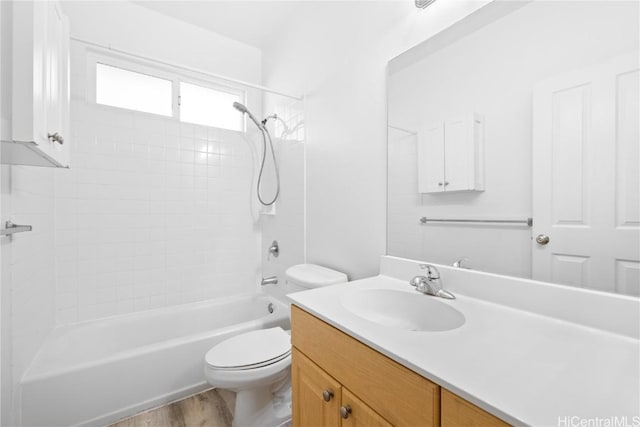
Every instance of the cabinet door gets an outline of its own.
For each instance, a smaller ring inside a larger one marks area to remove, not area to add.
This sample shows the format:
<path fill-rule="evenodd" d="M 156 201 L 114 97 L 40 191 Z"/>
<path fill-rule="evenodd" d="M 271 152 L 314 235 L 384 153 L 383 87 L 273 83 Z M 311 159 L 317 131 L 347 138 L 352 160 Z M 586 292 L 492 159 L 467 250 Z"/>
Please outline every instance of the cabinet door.
<path fill-rule="evenodd" d="M 447 390 L 441 388 L 441 427 L 506 427 L 510 425 Z"/>
<path fill-rule="evenodd" d="M 47 135 L 56 133 L 62 137 L 62 141 L 56 141 L 49 139 L 42 145 L 42 150 L 63 165 L 68 165 L 68 150 L 65 144 L 69 144 L 68 114 L 69 110 L 69 63 L 68 52 L 69 36 L 67 19 L 62 13 L 60 5 L 57 1 L 47 1 L 47 20 L 46 27 L 48 36 L 46 42 L 44 80 L 45 90 L 45 131 Z"/>
<path fill-rule="evenodd" d="M 46 40 L 47 3 L 36 1 L 13 2 L 13 86 L 12 107 L 13 111 L 12 124 L 12 139 L 19 141 L 33 141 L 40 144 L 46 141 L 45 122 L 46 118 L 45 93 L 45 84 L 46 78 L 44 74 L 46 67 L 45 63 L 47 47 Z"/>
<path fill-rule="evenodd" d="M 342 388 L 340 384 L 295 348 L 293 348 L 292 363 L 292 419 L 294 427 L 340 427 L 340 404 L 342 392 Z M 326 391 L 331 395 L 325 395 Z"/>
<path fill-rule="evenodd" d="M 342 427 L 390 427 L 393 426 L 372 409 L 354 395 L 348 389 L 342 389 L 342 405 L 341 409 L 342 423 Z"/>
<path fill-rule="evenodd" d="M 418 189 L 420 193 L 431 193 L 444 191 L 444 181 L 445 171 L 443 159 L 444 157 L 444 131 L 442 122 L 439 122 L 424 126 L 418 133 L 417 161 L 418 179 Z"/>
<path fill-rule="evenodd" d="M 22 1 L 13 3 L 13 54 L 12 139 L 25 145 L 30 144 L 29 149 L 22 152 L 17 151 L 11 157 L 14 164 L 32 164 L 42 166 L 68 166 L 69 152 L 68 146 L 69 86 L 69 38 L 68 21 L 61 11 L 60 4 L 55 0 L 46 1 Z M 48 135 L 58 133 L 67 144 L 52 140 Z"/>
<path fill-rule="evenodd" d="M 481 116 L 476 114 L 469 114 L 456 119 L 446 121 L 444 126 L 445 142 L 444 147 L 445 191 L 484 190 L 484 140 L 484 122 Z"/>
<path fill-rule="evenodd" d="M 473 149 L 472 142 L 469 137 L 469 124 L 467 118 L 460 118 L 452 120 L 445 121 L 445 146 L 444 153 L 445 183 L 444 181 L 445 191 L 456 191 L 471 189 L 469 175 L 472 171 L 473 163 L 470 157 Z"/>

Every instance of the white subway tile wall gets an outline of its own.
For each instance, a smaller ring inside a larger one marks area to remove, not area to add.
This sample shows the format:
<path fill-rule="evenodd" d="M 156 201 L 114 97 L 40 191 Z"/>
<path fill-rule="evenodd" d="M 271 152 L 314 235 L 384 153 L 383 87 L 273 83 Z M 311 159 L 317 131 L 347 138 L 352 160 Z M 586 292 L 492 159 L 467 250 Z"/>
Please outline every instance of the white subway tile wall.
<path fill-rule="evenodd" d="M 10 213 L 7 218 L 18 224 L 28 224 L 33 226 L 32 232 L 18 233 L 11 237 L 11 247 L 7 248 L 10 258 L 11 291 L 12 361 L 14 372 L 14 380 L 18 381 L 54 324 L 55 320 L 55 260 L 53 256 L 54 250 L 54 169 L 25 166 L 2 166 L 11 168 L 10 185 L 11 200 L 2 200 L 10 205 Z M 3 192 L 8 190 L 8 185 L 3 182 Z"/>
<path fill-rule="evenodd" d="M 256 131 L 246 134 L 190 124 L 181 124 L 173 119 L 90 104 L 75 98 L 72 102 L 72 169 L 55 171 L 56 319 L 60 324 L 191 302 L 255 290 L 260 276 L 260 231 L 254 187 L 259 136 Z"/>

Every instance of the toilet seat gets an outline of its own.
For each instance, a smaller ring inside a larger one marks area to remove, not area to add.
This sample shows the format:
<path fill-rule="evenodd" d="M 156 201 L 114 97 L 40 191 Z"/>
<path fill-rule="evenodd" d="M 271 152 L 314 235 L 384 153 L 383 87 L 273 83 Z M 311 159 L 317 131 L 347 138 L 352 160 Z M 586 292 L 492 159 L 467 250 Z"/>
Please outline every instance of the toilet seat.
<path fill-rule="evenodd" d="M 207 367 L 212 370 L 245 370 L 256 369 L 277 363 L 290 356 L 291 352 L 290 336 L 280 327 L 258 330 L 237 335 L 216 345 L 208 351 L 205 357 Z"/>

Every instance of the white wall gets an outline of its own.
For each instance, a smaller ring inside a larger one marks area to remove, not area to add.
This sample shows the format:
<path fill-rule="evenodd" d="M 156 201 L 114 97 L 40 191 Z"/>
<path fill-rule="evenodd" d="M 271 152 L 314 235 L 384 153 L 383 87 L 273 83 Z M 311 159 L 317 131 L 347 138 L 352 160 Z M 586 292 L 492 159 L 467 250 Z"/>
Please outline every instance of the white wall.
<path fill-rule="evenodd" d="M 386 68 L 387 61 L 431 35 L 435 34 L 488 2 L 484 1 L 438 1 L 425 10 L 417 10 L 411 2 L 322 2 L 302 9 L 263 54 L 264 84 L 305 94 L 307 223 L 307 261 L 321 264 L 344 271 L 353 279 L 377 274 L 379 255 L 386 253 Z"/>
<path fill-rule="evenodd" d="M 638 50 L 638 4 L 633 2 L 537 2 L 527 5 L 390 76 L 389 91 L 389 123 L 402 128 L 419 131 L 423 125 L 457 117 L 461 114 L 474 111 L 483 115 L 485 124 L 485 191 L 480 193 L 439 194 L 418 196 L 416 185 L 416 141 L 405 137 L 390 146 L 389 219 L 389 254 L 448 264 L 463 256 L 470 258 L 469 265 L 475 269 L 525 277 L 531 274 L 531 229 L 526 227 L 437 224 L 419 225 L 417 219 L 425 215 L 434 217 L 523 218 L 531 217 L 532 181 L 531 159 L 532 141 L 532 95 L 535 84 L 552 76 L 600 62 L 611 57 Z"/>

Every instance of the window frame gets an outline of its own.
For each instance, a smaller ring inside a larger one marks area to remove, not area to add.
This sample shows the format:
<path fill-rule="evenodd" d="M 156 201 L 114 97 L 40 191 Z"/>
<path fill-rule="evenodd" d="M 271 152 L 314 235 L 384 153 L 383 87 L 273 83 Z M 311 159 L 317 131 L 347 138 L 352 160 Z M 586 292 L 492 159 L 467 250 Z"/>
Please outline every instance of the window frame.
<path fill-rule="evenodd" d="M 238 96 L 241 103 L 246 104 L 247 92 L 241 88 L 228 85 L 223 85 L 210 80 L 206 80 L 185 76 L 177 81 L 177 118 L 180 123 L 195 124 L 190 122 L 184 122 L 180 120 L 181 95 L 180 88 L 180 83 L 184 83 L 196 86 L 203 87 L 203 88 Z M 242 125 L 239 131 L 244 132 L 246 131 L 246 121 L 243 114 Z M 212 126 L 199 124 L 194 125 L 212 127 L 217 129 L 232 130 L 227 128 L 220 128 Z"/>
<path fill-rule="evenodd" d="M 85 97 L 89 103 L 108 109 L 115 109 L 162 118 L 174 120 L 181 124 L 210 127 L 216 129 L 229 130 L 231 129 L 180 121 L 180 106 L 181 100 L 180 83 L 185 83 L 233 95 L 239 96 L 240 102 L 246 104 L 248 96 L 247 88 L 226 83 L 221 83 L 219 79 L 194 72 L 179 71 L 163 64 L 159 64 L 155 61 L 128 57 L 123 55 L 87 47 L 86 52 L 87 61 L 86 66 L 87 85 Z M 129 71 L 171 81 L 171 116 L 97 103 L 97 64 L 115 67 Z M 244 116 L 240 132 L 247 132 L 247 122 Z"/>

